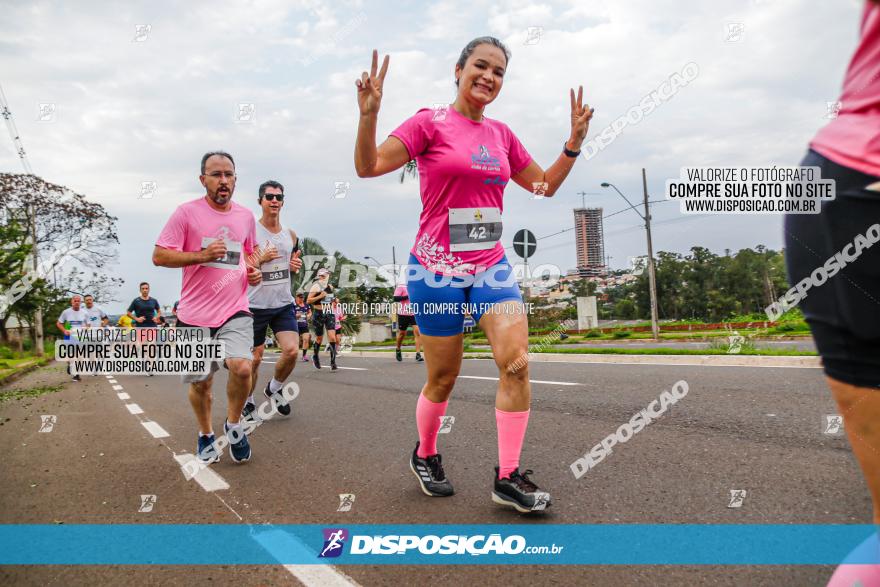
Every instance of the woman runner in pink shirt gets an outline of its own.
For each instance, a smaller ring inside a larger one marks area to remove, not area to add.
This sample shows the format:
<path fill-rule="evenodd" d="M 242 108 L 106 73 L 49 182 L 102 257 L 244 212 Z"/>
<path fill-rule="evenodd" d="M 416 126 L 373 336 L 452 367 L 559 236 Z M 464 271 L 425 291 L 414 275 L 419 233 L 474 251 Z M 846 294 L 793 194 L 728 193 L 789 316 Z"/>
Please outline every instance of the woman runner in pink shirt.
<path fill-rule="evenodd" d="M 822 269 L 828 271 L 828 259 L 836 258 L 839 270 L 818 287 L 813 287 L 800 303 L 822 359 L 825 375 L 844 421 L 844 429 L 864 474 L 873 502 L 873 524 L 880 524 L 880 404 L 880 246 L 880 139 L 880 1 L 865 1 L 862 14 L 859 41 L 845 74 L 836 116 L 816 134 L 801 165 L 820 167 L 822 179 L 835 179 L 836 199 L 822 203 L 821 213 L 786 216 L 786 257 L 790 284 L 795 285 Z M 859 585 L 866 587 L 880 586 L 880 564 L 842 564 L 828 583 L 832 587 Z M 863 546 L 874 549 L 877 558 L 875 534 Z"/>
<path fill-rule="evenodd" d="M 529 417 L 528 328 L 520 291 L 500 244 L 504 187 L 511 179 L 529 192 L 541 190 L 547 198 L 557 191 L 572 168 L 587 133 L 592 109 L 583 103 L 583 89 L 570 91 L 570 134 L 555 162 L 545 172 L 532 158 L 511 130 L 503 123 L 483 116 L 485 108 L 498 97 L 511 55 L 505 46 L 494 37 L 480 37 L 467 44 L 454 67 L 458 95 L 452 105 L 418 111 L 377 147 L 376 128 L 389 57 L 378 68 L 378 53 L 373 51 L 371 71 L 356 81 L 360 115 L 355 153 L 355 167 L 360 177 L 375 177 L 395 171 L 414 158 L 417 162 L 423 211 L 407 269 L 409 295 L 424 347 L 428 377 L 415 408 L 419 440 L 409 462 L 423 492 L 430 496 L 451 496 L 454 492 L 436 448 L 437 433 L 462 362 L 464 312 L 469 310 L 488 338 L 499 373 L 495 409 L 498 438 L 498 465 L 494 477 L 493 501 L 526 512 L 543 510 L 550 505 L 550 496 L 529 479 L 530 471 L 519 471 L 519 459 Z"/>

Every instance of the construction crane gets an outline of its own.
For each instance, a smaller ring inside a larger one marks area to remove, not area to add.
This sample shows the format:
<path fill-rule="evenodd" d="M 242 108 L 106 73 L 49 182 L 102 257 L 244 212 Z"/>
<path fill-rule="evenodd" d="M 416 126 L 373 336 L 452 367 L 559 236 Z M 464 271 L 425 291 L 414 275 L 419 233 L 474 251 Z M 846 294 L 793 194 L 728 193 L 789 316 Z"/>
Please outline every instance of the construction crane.
<path fill-rule="evenodd" d="M 26 174 L 33 175 L 33 171 L 28 159 L 5 94 L 0 85 L 0 109 L 16 151 L 20 159 Z M 34 344 L 34 351 L 37 356 L 44 356 L 44 344 L 42 311 L 38 306 L 35 311 L 34 324 L 35 339 Z M 32 203 L 27 206 L 27 212 L 30 233 L 33 245 L 32 254 L 33 269 L 36 273 L 38 267 L 38 254 L 36 232 L 35 212 Z"/>

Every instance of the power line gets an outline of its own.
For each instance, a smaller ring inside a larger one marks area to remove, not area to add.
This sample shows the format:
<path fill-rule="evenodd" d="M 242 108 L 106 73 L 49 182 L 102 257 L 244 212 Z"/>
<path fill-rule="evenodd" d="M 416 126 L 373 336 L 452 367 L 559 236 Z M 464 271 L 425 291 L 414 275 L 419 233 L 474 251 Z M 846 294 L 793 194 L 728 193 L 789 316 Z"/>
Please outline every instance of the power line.
<path fill-rule="evenodd" d="M 7 100 L 3 91 L 2 86 L 0 86 L 0 113 L 3 117 L 17 153 L 22 163 L 26 174 L 33 174 L 33 172 L 27 156 L 12 114 L 9 108 Z"/>

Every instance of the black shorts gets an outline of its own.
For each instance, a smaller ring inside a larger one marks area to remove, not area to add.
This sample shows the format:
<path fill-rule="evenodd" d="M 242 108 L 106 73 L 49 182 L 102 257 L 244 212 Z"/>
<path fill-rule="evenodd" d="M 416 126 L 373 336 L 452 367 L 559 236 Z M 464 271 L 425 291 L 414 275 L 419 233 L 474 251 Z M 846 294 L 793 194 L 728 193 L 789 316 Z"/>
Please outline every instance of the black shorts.
<path fill-rule="evenodd" d="M 335 331 L 336 317 L 332 312 L 325 312 L 322 310 L 313 308 L 312 317 L 312 327 L 316 336 L 323 336 L 325 329 L 329 331 Z"/>
<path fill-rule="evenodd" d="M 880 388 L 880 242 L 862 250 L 860 255 L 820 286 L 811 287 L 799 304 L 811 329 L 827 375 L 837 380 L 857 386 Z M 786 260 L 791 288 L 806 278 L 846 247 L 852 256 L 854 248 L 848 247 L 858 235 L 865 235 L 870 227 L 880 222 L 880 193 L 863 189 L 880 179 L 837 164 L 810 149 L 800 166 L 820 166 L 822 179 L 836 179 L 836 200 L 823 202 L 820 214 L 788 215 L 785 220 L 786 246 Z"/>
<path fill-rule="evenodd" d="M 288 331 L 299 333 L 293 304 L 289 304 L 280 308 L 272 309 L 261 309 L 251 308 L 254 321 L 254 347 L 262 346 L 265 342 L 267 333 L 267 327 L 271 326 L 273 333 Z"/>
<path fill-rule="evenodd" d="M 297 325 L 298 330 L 301 335 L 305 335 L 309 334 L 309 326 L 307 322 L 298 322 Z"/>
<path fill-rule="evenodd" d="M 398 328 L 400 332 L 404 332 L 411 327 L 415 326 L 416 324 L 414 316 L 410 315 L 397 315 L 398 324 Z"/>

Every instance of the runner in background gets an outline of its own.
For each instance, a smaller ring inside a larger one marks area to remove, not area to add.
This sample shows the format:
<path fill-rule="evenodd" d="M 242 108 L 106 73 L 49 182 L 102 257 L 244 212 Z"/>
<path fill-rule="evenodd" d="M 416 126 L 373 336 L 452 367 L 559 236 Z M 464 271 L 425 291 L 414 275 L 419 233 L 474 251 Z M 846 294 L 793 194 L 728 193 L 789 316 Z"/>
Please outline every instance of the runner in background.
<path fill-rule="evenodd" d="M 309 305 L 305 303 L 304 296 L 302 293 L 297 293 L 295 297 L 295 310 L 297 322 L 297 326 L 300 334 L 302 353 L 302 362 L 309 362 L 307 355 L 311 338 L 309 327 L 309 321 L 311 317 L 311 309 Z"/>
<path fill-rule="evenodd" d="M 99 307 L 94 304 L 94 299 L 91 294 L 87 294 L 84 298 L 85 310 L 87 314 L 89 327 L 93 328 L 106 327 L 109 325 L 109 319 L 107 314 Z"/>
<path fill-rule="evenodd" d="M 141 329 L 150 328 L 156 328 L 158 325 L 158 320 L 161 316 L 161 309 L 157 300 L 149 296 L 150 286 L 146 281 L 139 284 L 140 296 L 132 301 L 128 309 L 127 314 L 133 321 L 134 326 L 137 332 L 137 342 L 142 345 L 151 344 L 147 342 L 148 331 Z M 154 373 L 147 371 L 146 375 L 151 378 Z"/>
<path fill-rule="evenodd" d="M 89 319 L 87 311 L 81 307 L 81 298 L 78 294 L 71 297 L 71 306 L 62 311 L 56 323 L 56 326 L 63 336 L 63 344 L 73 345 L 77 343 L 72 331 L 77 328 L 89 327 Z M 79 374 L 73 374 L 72 380 L 76 381 L 81 381 Z M 67 362 L 67 373 L 71 375 L 71 363 Z"/>
<path fill-rule="evenodd" d="M 312 360 L 316 368 L 320 369 L 319 351 L 323 340 L 323 336 L 325 329 L 330 342 L 331 370 L 336 371 L 336 351 L 337 345 L 335 328 L 336 320 L 335 316 L 330 309 L 330 305 L 335 297 L 334 287 L 329 283 L 330 273 L 326 268 L 322 268 L 317 271 L 317 279 L 310 288 L 306 302 L 312 307 L 312 323 L 315 333 L 314 352 Z"/>
<path fill-rule="evenodd" d="M 337 345 L 337 350 L 341 344 L 343 327 L 343 322 L 346 316 L 340 303 L 339 302 L 339 298 L 334 298 L 331 304 L 331 308 L 335 318 L 335 329 Z"/>
<path fill-rule="evenodd" d="M 415 340 L 415 359 L 418 363 L 424 360 L 421 355 L 421 336 L 413 314 L 412 305 L 409 299 L 407 287 L 405 283 L 401 283 L 395 290 L 393 294 L 393 300 L 398 303 L 397 312 L 397 318 L 398 330 L 396 338 L 396 358 L 398 362 L 402 361 L 402 353 L 401 346 L 407 331 L 412 326 Z"/>

